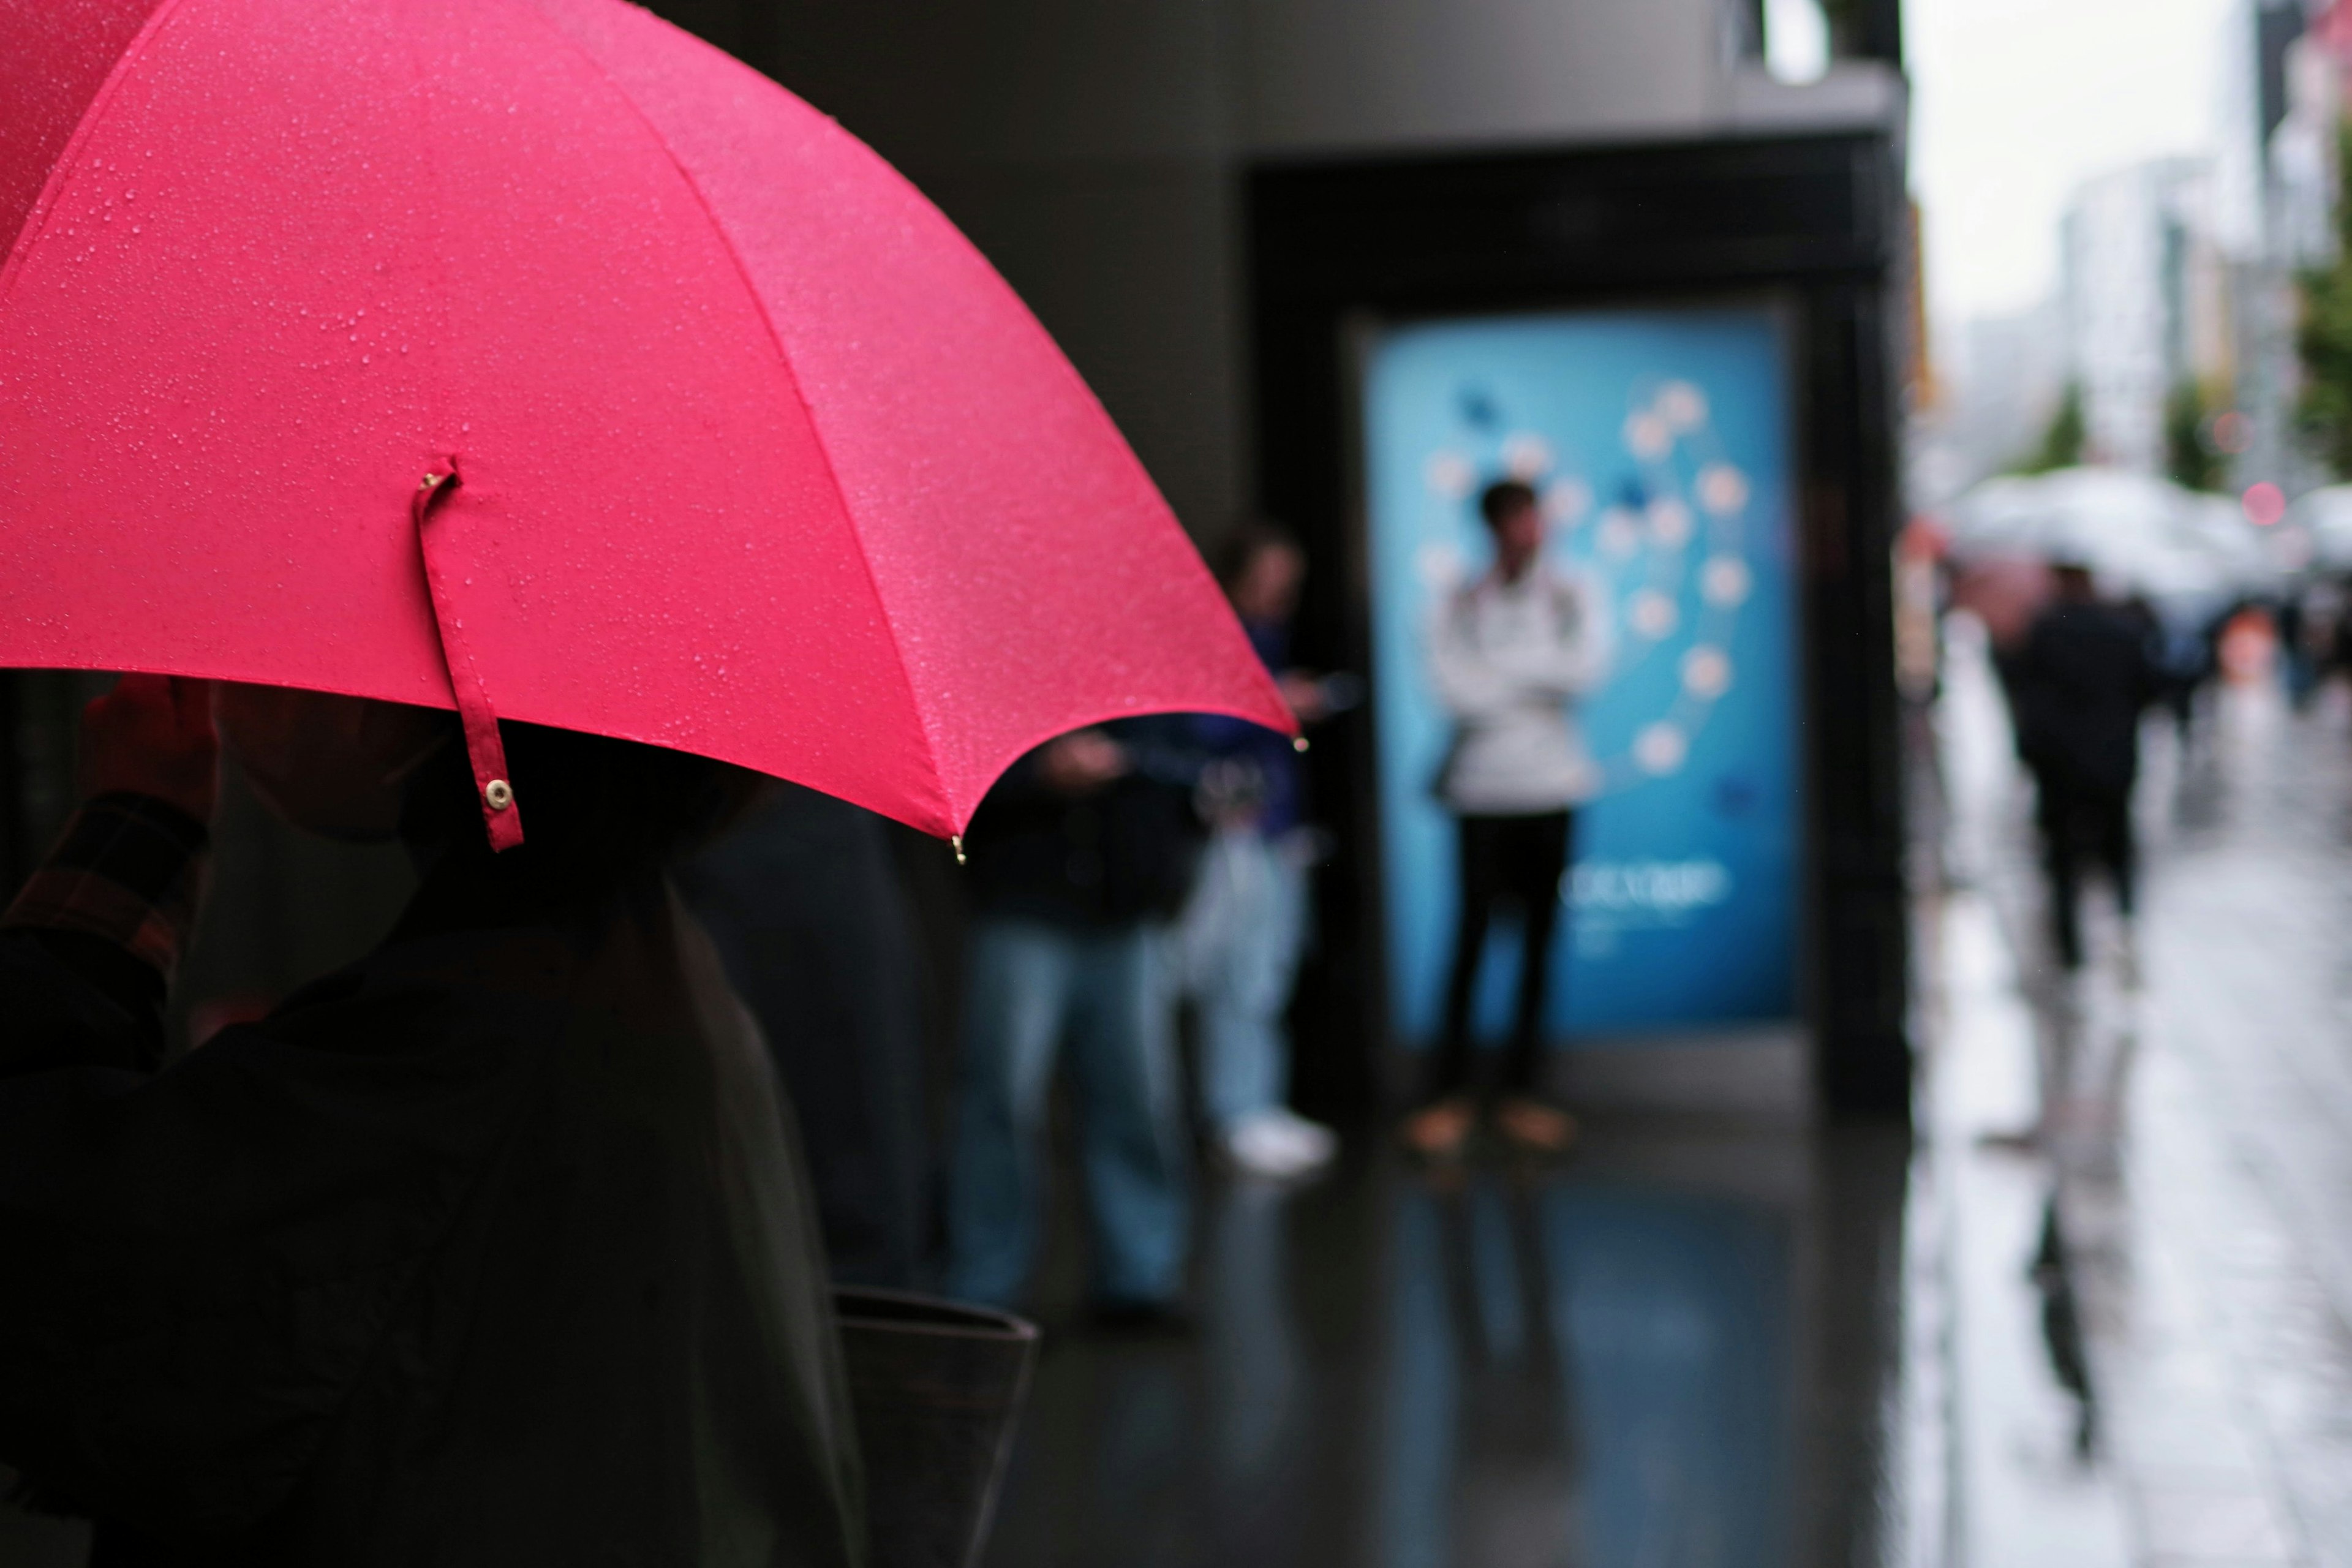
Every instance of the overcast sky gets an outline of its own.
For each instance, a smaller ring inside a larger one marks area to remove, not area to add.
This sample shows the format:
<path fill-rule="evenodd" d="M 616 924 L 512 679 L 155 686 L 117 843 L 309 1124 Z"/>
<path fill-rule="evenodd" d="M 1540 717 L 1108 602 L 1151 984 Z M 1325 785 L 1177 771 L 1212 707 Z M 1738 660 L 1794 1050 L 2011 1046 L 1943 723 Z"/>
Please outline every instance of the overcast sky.
<path fill-rule="evenodd" d="M 2091 175 L 2157 155 L 2209 150 L 2220 91 L 2219 52 L 2231 0 L 1906 0 L 1906 59 L 1914 87 L 1912 180 L 1924 211 L 1930 310 L 1946 321 L 2026 308 L 2051 293 L 2057 276 L 2057 222 L 2072 188 Z"/>

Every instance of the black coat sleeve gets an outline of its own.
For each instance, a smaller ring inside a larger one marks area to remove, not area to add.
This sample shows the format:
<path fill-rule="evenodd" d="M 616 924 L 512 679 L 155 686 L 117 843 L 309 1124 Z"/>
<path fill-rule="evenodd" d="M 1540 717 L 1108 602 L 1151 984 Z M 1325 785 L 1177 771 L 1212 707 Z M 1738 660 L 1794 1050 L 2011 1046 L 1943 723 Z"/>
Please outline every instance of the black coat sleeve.
<path fill-rule="evenodd" d="M 0 1454 L 44 1502 L 183 1544 L 244 1531 L 284 1504 L 379 1335 L 393 1300 L 429 1244 L 447 1172 L 407 1129 L 465 1119 L 380 1114 L 366 1055 L 312 1048 L 268 1027 L 237 1028 L 163 1069 L 164 972 L 184 923 L 203 829 L 159 803 L 93 802 L 11 907 L 0 934 Z"/>
<path fill-rule="evenodd" d="M 207 838 L 204 826 L 166 803 L 134 795 L 109 795 L 88 802 L 0 919 L 0 1077 L 81 1065 L 152 1073 L 162 1062 L 166 979 L 194 917 Z"/>

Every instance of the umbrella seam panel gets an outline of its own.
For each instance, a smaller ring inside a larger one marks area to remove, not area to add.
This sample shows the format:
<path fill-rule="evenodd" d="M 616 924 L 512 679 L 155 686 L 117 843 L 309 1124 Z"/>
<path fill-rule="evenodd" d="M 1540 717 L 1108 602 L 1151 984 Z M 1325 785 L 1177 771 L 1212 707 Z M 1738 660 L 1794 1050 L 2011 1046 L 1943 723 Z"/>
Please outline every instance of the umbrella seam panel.
<path fill-rule="evenodd" d="M 58 157 L 0 268 L 0 311 L 4 311 L 31 253 L 46 231 L 60 197 L 80 170 L 83 153 L 120 89 L 158 35 L 197 0 L 162 0 L 108 70 L 107 76 L 89 102 Z"/>
<path fill-rule="evenodd" d="M 957 815 L 939 758 L 938 739 L 930 712 L 917 689 L 891 609 L 857 526 L 856 516 L 818 418 L 803 387 L 782 333 L 740 252 L 706 192 L 652 118 L 599 58 L 529 0 L 520 3 L 546 31 L 583 61 L 626 107 L 663 154 L 704 216 L 712 235 L 728 259 L 767 333 L 793 400 L 802 412 L 833 490 L 842 507 L 844 521 L 877 608 L 912 711 L 921 733 L 936 811 L 942 820 L 953 820 Z M 783 90 L 762 74 L 759 83 L 772 90 Z M 747 71 L 751 68 L 728 56 L 729 64 Z"/>

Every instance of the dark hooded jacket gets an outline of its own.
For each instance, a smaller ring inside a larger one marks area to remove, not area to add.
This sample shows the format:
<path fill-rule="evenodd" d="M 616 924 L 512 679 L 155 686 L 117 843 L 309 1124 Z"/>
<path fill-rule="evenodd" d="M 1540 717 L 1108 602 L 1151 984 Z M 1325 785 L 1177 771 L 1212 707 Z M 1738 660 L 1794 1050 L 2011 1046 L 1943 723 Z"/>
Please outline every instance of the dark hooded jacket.
<path fill-rule="evenodd" d="M 2060 601 L 2039 615 L 2007 675 L 2021 757 L 2047 787 L 2075 794 L 2118 795 L 2129 793 L 2137 774 L 2139 717 L 2159 689 L 2149 626 L 2123 607 L 2094 602 Z"/>
<path fill-rule="evenodd" d="M 839 1565 L 860 1558 L 855 1452 L 814 1223 L 765 1049 L 702 938 L 651 869 L 580 881 L 478 848 L 446 853 L 378 952 L 161 1068 L 163 978 L 131 945 L 20 921 L 0 943 L 0 1455 L 46 1499 L 98 1518 L 100 1563 L 370 1565 Z"/>

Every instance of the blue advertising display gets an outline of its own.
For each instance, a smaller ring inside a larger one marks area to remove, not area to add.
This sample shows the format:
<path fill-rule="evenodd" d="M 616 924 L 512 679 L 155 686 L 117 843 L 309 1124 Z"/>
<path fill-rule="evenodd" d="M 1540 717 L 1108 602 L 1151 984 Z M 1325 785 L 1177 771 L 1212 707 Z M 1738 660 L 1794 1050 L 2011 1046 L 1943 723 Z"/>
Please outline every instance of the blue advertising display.
<path fill-rule="evenodd" d="M 1604 680 L 1574 708 L 1593 764 L 1555 948 L 1545 1033 L 1553 1039 L 1730 1029 L 1791 1019 L 1795 1014 L 1800 878 L 1797 642 L 1785 361 L 1781 323 L 1764 308 L 1537 313 L 1427 322 L 1386 331 L 1370 346 L 1362 398 L 1381 795 L 1393 1017 L 1403 1039 L 1424 1044 L 1437 1034 L 1456 910 L 1455 827 L 1433 787 L 1454 732 L 1428 669 L 1432 619 L 1456 586 L 1488 569 L 1491 548 L 1476 503 L 1488 483 L 1516 476 L 1542 496 L 1550 560 L 1583 580 L 1613 622 L 1613 651 Z M 1475 1011 L 1484 1037 L 1502 1031 L 1517 974 L 1517 931 L 1492 933 Z"/>

